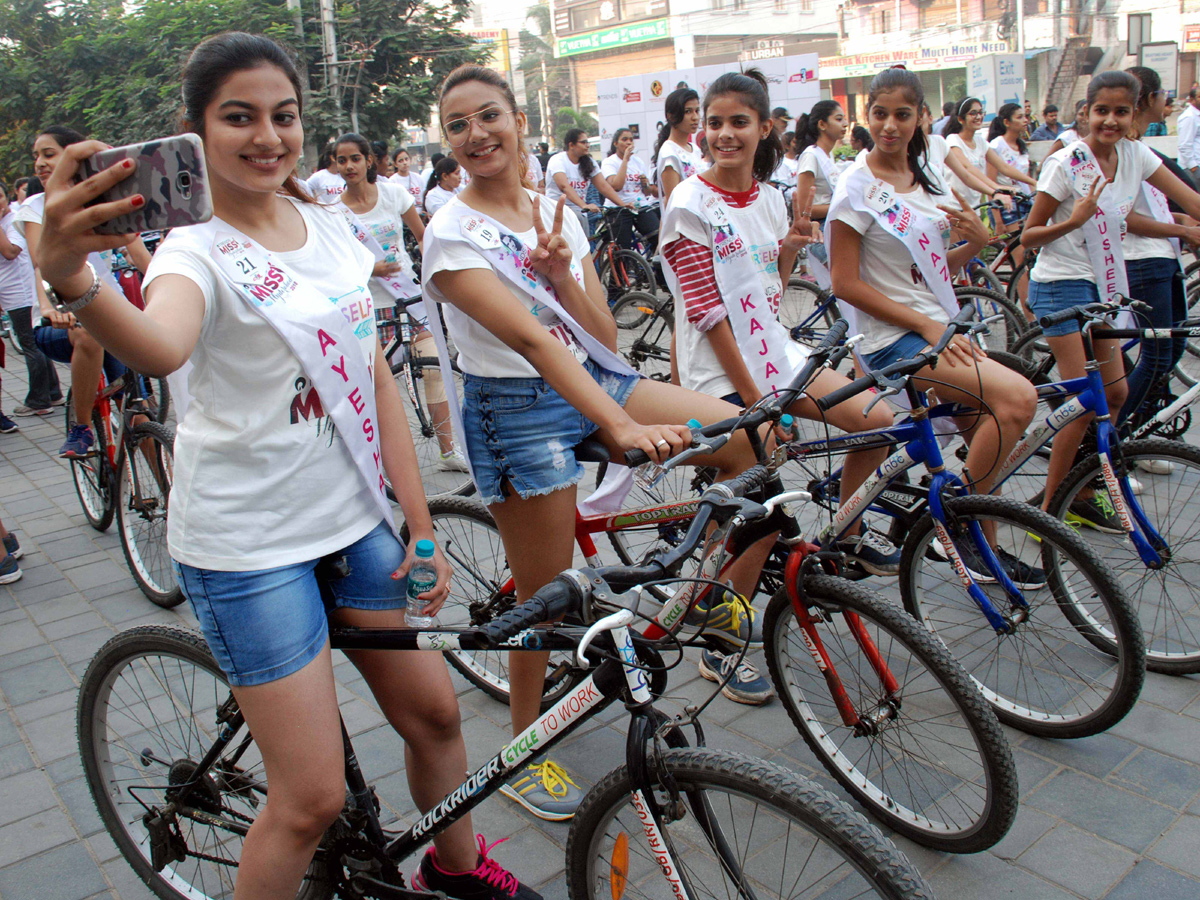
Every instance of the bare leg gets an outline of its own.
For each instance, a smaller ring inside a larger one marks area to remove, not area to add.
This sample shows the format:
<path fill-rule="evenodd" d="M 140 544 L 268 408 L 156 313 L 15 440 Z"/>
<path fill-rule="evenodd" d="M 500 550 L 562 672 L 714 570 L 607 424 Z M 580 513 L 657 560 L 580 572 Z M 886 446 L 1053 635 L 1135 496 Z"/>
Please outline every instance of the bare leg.
<path fill-rule="evenodd" d="M 99 343 L 80 327 L 68 329 L 69 340 L 72 346 L 71 371 L 75 417 L 77 423 L 91 425 L 92 411 L 101 378 L 103 368 L 104 352 Z"/>

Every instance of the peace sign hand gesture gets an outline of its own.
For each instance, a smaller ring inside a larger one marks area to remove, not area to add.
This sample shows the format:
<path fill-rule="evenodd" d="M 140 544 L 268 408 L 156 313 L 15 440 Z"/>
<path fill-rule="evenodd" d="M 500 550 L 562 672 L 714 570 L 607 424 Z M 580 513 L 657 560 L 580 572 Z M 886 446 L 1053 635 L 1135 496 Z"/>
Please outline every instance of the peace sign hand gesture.
<path fill-rule="evenodd" d="M 811 216 L 815 194 L 815 187 L 807 192 L 807 198 L 802 203 L 799 189 L 793 193 L 793 219 L 791 227 L 781 243 L 783 247 L 793 250 L 798 250 L 802 247 L 821 239 L 819 224 L 812 221 Z"/>
<path fill-rule="evenodd" d="M 572 258 L 572 252 L 568 243 L 561 233 L 562 229 L 565 197 L 559 197 L 551 232 L 547 232 L 541 216 L 539 198 L 535 195 L 532 200 L 532 213 L 533 225 L 537 238 L 537 245 L 531 253 L 531 262 L 534 270 L 546 277 L 555 288 L 566 278 L 572 278 L 570 269 Z"/>
<path fill-rule="evenodd" d="M 945 213 L 957 237 L 980 248 L 988 243 L 990 236 L 986 226 L 972 207 L 957 190 L 952 189 L 952 193 L 959 205 L 960 209 L 939 205 L 938 209 Z"/>
<path fill-rule="evenodd" d="M 1106 186 L 1112 182 L 1102 177 L 1097 177 L 1092 183 L 1086 196 L 1076 199 L 1071 218 L 1072 222 L 1078 227 L 1082 225 L 1095 216 L 1098 206 L 1100 197 Z"/>

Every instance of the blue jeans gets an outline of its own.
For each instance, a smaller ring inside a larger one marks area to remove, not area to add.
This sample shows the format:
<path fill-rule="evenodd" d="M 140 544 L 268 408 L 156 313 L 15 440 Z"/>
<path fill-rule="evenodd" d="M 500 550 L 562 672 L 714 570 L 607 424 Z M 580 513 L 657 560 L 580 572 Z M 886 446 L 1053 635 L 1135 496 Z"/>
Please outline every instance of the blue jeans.
<path fill-rule="evenodd" d="M 1099 302 L 1099 296 L 1095 283 L 1084 279 L 1070 279 L 1042 282 L 1031 279 L 1029 285 L 1028 304 L 1033 313 L 1038 317 Z M 1080 331 L 1080 323 L 1073 318 L 1044 329 L 1043 333 L 1047 336 L 1062 336 Z"/>
<path fill-rule="evenodd" d="M 1130 297 L 1149 304 L 1152 308 L 1149 313 L 1138 314 L 1138 327 L 1171 328 L 1187 318 L 1187 305 L 1182 274 L 1176 258 L 1160 258 L 1126 261 Z M 1168 374 L 1185 353 L 1186 337 L 1141 341 L 1139 360 L 1128 378 L 1129 397 L 1118 415 L 1118 425 L 1139 409 L 1148 396 L 1153 385 Z"/>

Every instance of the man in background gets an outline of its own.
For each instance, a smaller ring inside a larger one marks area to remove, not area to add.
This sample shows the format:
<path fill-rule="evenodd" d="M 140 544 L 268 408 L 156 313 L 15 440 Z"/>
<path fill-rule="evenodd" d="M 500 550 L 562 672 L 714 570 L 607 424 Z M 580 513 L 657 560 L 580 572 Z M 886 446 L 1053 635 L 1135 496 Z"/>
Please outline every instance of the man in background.
<path fill-rule="evenodd" d="M 1060 133 L 1066 128 L 1058 122 L 1058 115 L 1059 111 L 1057 105 L 1049 104 L 1043 109 L 1043 124 L 1032 133 L 1031 140 L 1035 141 L 1052 140 L 1057 139 Z"/>
<path fill-rule="evenodd" d="M 1180 166 L 1195 177 L 1200 176 L 1200 150 L 1197 146 L 1197 134 L 1200 129 L 1200 88 L 1194 87 L 1189 90 L 1187 99 L 1177 121 L 1178 143 L 1177 161 Z"/>

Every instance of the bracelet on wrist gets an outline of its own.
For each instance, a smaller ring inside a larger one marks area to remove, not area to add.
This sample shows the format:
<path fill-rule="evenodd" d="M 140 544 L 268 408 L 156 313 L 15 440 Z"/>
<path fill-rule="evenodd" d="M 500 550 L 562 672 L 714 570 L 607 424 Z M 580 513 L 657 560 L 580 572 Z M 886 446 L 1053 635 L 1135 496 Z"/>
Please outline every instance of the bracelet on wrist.
<path fill-rule="evenodd" d="M 91 274 L 91 285 L 80 295 L 73 298 L 65 297 L 48 284 L 44 284 L 47 298 L 56 310 L 63 313 L 76 313 L 91 303 L 98 294 L 102 285 L 99 277 L 91 263 L 85 263 L 86 269 Z"/>

